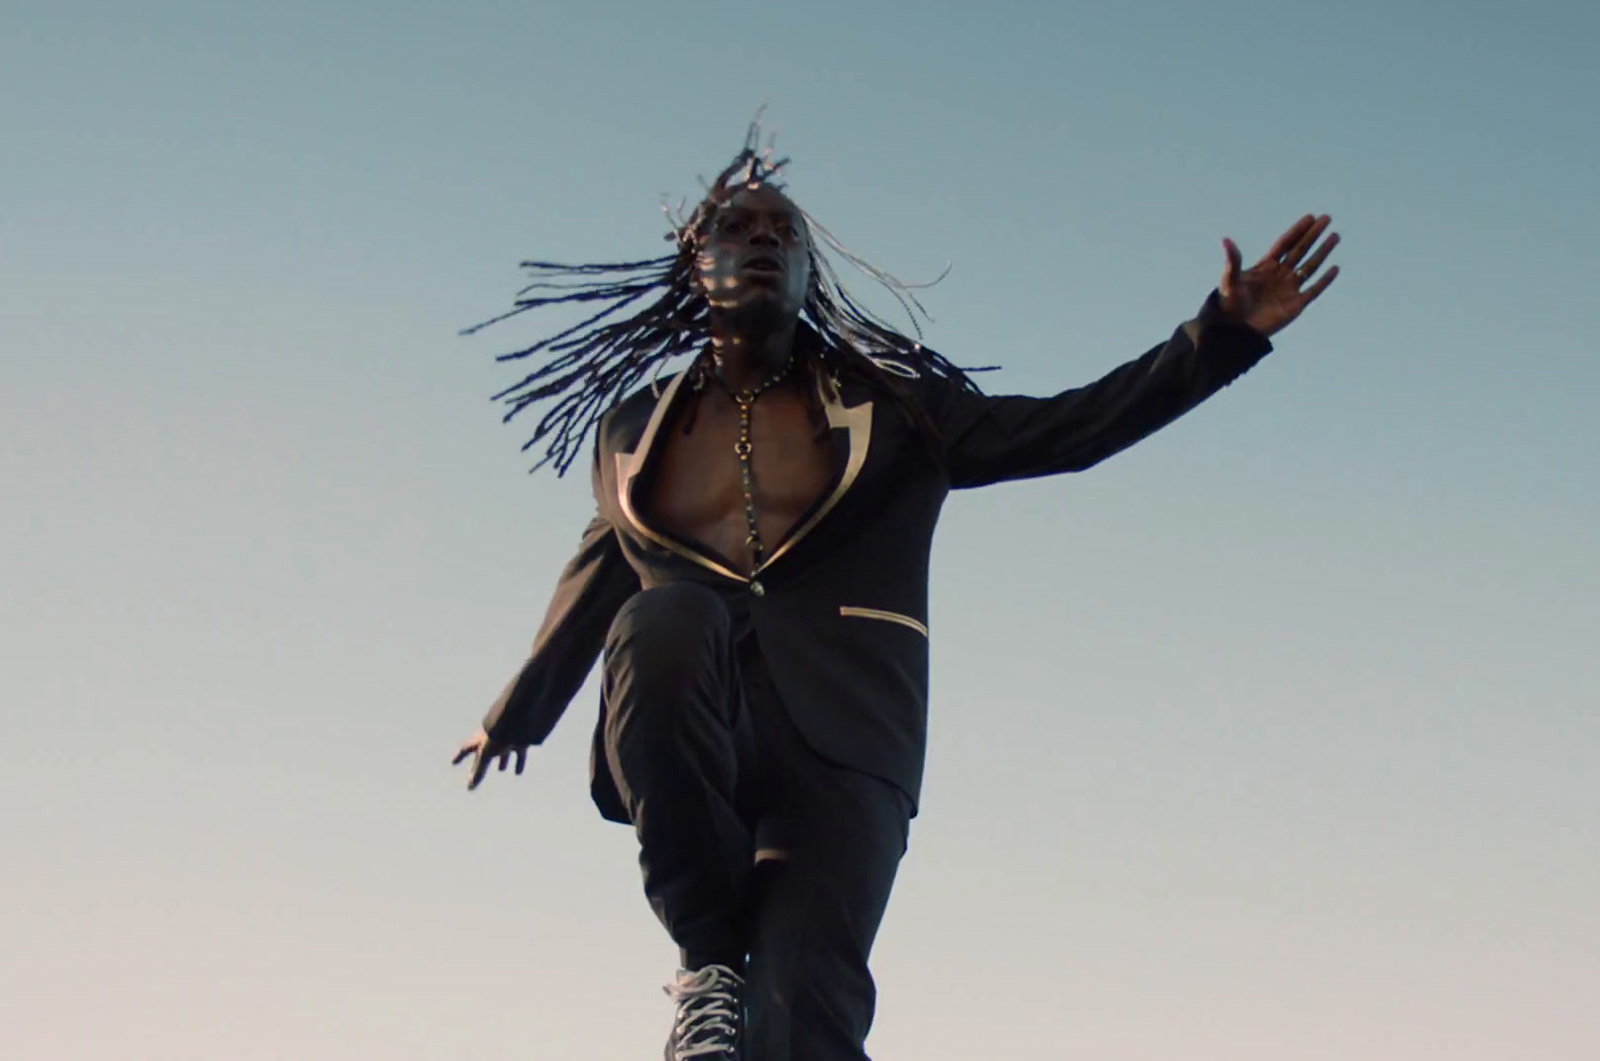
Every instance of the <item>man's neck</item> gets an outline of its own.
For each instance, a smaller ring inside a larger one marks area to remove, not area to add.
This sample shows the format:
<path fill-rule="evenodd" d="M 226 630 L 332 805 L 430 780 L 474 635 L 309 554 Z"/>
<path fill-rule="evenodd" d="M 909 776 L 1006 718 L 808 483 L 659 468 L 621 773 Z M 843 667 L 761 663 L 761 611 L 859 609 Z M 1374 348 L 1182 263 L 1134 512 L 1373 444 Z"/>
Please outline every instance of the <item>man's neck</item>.
<path fill-rule="evenodd" d="M 792 322 L 785 330 L 758 332 L 743 330 L 713 331 L 713 348 L 718 361 L 720 374 L 725 385 L 734 390 L 748 390 L 756 388 L 783 370 L 790 360 L 794 350 L 795 326 Z"/>

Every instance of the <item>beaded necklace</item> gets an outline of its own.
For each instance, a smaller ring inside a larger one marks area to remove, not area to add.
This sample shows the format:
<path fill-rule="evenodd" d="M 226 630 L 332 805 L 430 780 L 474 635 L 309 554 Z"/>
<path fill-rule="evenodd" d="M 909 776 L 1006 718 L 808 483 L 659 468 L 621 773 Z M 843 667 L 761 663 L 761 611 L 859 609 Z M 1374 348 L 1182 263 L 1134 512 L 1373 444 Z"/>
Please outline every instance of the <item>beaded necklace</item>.
<path fill-rule="evenodd" d="M 758 398 L 787 377 L 795 364 L 792 353 L 781 369 L 754 388 L 739 390 L 732 388 L 722 376 L 720 358 L 716 359 L 713 377 L 738 406 L 740 417 L 739 439 L 733 447 L 740 464 L 741 484 L 748 530 L 746 542 L 751 551 L 754 568 L 759 569 L 764 560 L 765 547 L 760 538 L 754 493 L 754 480 L 752 464 L 751 419 L 754 404 Z"/>

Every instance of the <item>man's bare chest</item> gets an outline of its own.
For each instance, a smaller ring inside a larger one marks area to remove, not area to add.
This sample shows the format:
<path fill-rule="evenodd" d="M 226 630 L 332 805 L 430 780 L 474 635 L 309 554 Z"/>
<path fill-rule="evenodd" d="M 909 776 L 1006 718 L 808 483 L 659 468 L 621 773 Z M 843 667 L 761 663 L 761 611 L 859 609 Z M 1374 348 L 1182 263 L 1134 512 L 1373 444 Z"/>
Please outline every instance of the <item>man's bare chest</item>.
<path fill-rule="evenodd" d="M 790 390 L 763 395 L 752 408 L 750 423 L 751 496 L 747 499 L 737 444 L 742 440 L 738 408 L 718 394 L 700 395 L 690 431 L 683 431 L 684 416 L 664 431 L 646 502 L 648 517 L 675 533 L 705 543 L 745 567 L 749 567 L 747 502 L 753 501 L 762 541 L 769 549 L 786 534 L 828 487 L 836 471 L 831 435 L 819 431 L 803 396 Z"/>

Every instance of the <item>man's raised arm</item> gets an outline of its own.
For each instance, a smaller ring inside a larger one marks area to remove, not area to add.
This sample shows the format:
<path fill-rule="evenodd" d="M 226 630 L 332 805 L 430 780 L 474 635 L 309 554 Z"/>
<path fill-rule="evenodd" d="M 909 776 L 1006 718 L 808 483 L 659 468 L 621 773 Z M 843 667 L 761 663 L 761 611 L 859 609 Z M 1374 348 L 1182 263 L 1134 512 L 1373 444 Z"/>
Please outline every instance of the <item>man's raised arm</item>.
<path fill-rule="evenodd" d="M 1048 397 L 979 395 L 938 380 L 924 380 L 927 408 L 940 433 L 944 459 L 955 488 L 1086 469 L 1169 424 L 1243 374 L 1273 348 L 1268 337 L 1292 322 L 1338 275 L 1337 265 L 1314 283 L 1309 282 L 1340 238 L 1333 233 L 1313 252 L 1330 219 L 1306 216 L 1284 233 L 1260 261 L 1245 271 L 1233 241 L 1224 239 L 1226 261 L 1220 287 L 1207 298 L 1196 317 L 1179 327 L 1169 340 L 1091 384 Z"/>

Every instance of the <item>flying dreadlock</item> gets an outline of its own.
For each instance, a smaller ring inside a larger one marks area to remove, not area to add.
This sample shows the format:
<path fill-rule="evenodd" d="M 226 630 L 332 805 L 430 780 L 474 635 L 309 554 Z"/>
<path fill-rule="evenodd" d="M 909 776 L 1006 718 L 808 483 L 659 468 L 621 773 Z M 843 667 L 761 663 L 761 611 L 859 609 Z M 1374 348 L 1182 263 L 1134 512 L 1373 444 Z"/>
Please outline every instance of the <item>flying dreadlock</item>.
<path fill-rule="evenodd" d="M 581 453 L 587 436 L 606 411 L 677 355 L 696 353 L 690 369 L 702 383 L 710 368 L 710 306 L 696 278 L 696 257 L 716 212 L 739 188 L 784 187 L 775 181 L 788 159 L 772 161 L 772 147 L 760 151 L 759 119 L 749 127 L 744 148 L 708 187 L 705 197 L 687 217 L 669 215 L 674 252 L 663 257 L 627 262 L 571 265 L 542 261 L 522 262 L 534 280 L 519 292 L 511 310 L 463 331 L 463 336 L 540 306 L 591 303 L 600 308 L 585 319 L 528 347 L 496 357 L 502 362 L 549 354 L 543 365 L 493 397 L 509 406 L 505 423 L 529 406 L 552 399 L 523 451 L 549 439 L 545 453 L 531 471 L 551 463 L 562 476 Z M 976 393 L 977 387 L 964 370 L 883 322 L 849 296 L 815 242 L 817 237 L 858 268 L 888 288 L 917 326 L 916 315 L 923 310 L 909 286 L 860 260 L 802 211 L 810 233 L 811 278 L 800 318 L 816 337 L 803 354 L 834 378 L 858 378 L 897 402 L 931 443 L 936 431 L 924 411 L 908 398 L 898 376 L 932 372 Z M 629 316 L 614 318 L 655 292 L 657 297 Z"/>

